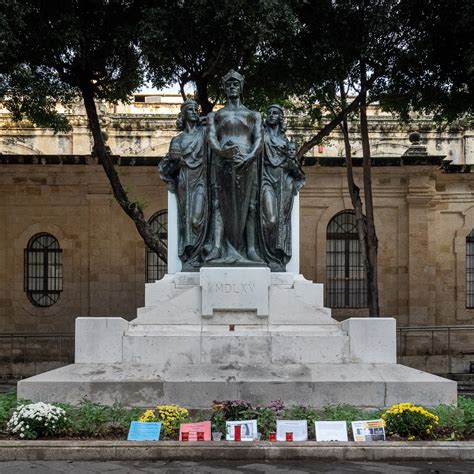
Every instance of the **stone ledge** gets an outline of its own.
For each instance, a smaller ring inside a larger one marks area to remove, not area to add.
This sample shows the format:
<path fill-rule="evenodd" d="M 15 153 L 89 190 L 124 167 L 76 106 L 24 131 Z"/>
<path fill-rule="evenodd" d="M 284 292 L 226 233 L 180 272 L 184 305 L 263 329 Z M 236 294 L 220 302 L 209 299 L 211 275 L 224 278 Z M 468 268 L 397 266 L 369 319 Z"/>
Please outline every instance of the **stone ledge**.
<path fill-rule="evenodd" d="M 242 460 L 266 461 L 285 460 L 352 461 L 474 461 L 474 442 L 392 442 L 362 443 L 318 442 L 314 441 L 289 443 L 278 442 L 272 443 L 265 441 L 247 443 L 217 442 L 184 443 L 173 441 L 145 442 L 113 441 L 73 441 L 69 440 L 49 441 L 0 441 L 0 461 L 60 461 L 134 461 L 157 460 L 179 461 Z"/>
<path fill-rule="evenodd" d="M 18 397 L 34 401 L 79 403 L 85 395 L 89 400 L 105 404 L 122 403 L 123 405 L 144 407 L 159 404 L 175 403 L 192 408 L 208 408 L 211 401 L 218 399 L 244 399 L 256 404 L 268 403 L 278 397 L 290 405 L 306 405 L 315 407 L 340 404 L 350 404 L 365 408 L 380 408 L 407 401 L 428 406 L 443 404 L 455 405 L 457 398 L 456 383 L 430 374 L 396 364 L 287 364 L 255 365 L 181 364 L 167 366 L 132 364 L 75 364 L 64 367 L 23 380 L 18 383 Z"/>

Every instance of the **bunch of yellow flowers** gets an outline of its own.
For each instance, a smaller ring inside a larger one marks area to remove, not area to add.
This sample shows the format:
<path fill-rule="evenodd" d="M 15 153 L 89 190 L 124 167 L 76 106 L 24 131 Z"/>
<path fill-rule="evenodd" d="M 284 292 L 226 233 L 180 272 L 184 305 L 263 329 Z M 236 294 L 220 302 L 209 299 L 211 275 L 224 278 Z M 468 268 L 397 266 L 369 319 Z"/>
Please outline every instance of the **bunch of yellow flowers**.
<path fill-rule="evenodd" d="M 163 425 L 164 430 L 164 434 L 169 437 L 176 436 L 179 429 L 179 425 L 186 420 L 189 414 L 188 410 L 178 405 L 173 404 L 171 405 L 156 406 L 156 410 L 159 421 L 161 421 Z"/>
<path fill-rule="evenodd" d="M 425 438 L 430 437 L 433 433 L 434 426 L 438 425 L 439 417 L 420 406 L 417 406 L 411 403 L 400 403 L 390 407 L 382 416 L 386 426 L 387 431 L 389 435 L 397 434 L 411 440 L 418 438 Z"/>
<path fill-rule="evenodd" d="M 149 409 L 142 413 L 138 419 L 138 421 L 143 422 L 156 422 L 157 420 L 156 415 L 154 410 Z"/>

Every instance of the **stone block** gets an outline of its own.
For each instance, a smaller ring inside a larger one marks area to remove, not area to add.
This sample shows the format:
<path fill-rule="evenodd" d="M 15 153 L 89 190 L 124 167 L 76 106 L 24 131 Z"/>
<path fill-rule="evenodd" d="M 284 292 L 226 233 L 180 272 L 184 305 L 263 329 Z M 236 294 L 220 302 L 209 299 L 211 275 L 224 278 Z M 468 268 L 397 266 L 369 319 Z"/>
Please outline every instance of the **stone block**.
<path fill-rule="evenodd" d="M 122 337 L 128 327 L 128 323 L 125 319 L 117 317 L 80 317 L 76 319 L 75 334 L 75 359 L 76 363 L 118 363 L 122 362 Z"/>
<path fill-rule="evenodd" d="M 269 301 L 268 290 L 270 283 L 270 268 L 265 268 L 249 267 L 243 268 L 215 267 L 205 267 L 200 269 L 200 284 L 202 288 L 202 316 L 209 317 L 213 315 L 214 310 L 256 310 L 258 316 L 268 316 Z"/>
<path fill-rule="evenodd" d="M 304 325 L 311 324 L 336 324 L 335 320 L 331 318 L 331 310 L 322 306 L 322 300 L 320 305 L 313 304 L 315 300 L 319 299 L 318 292 L 318 285 L 310 284 L 313 286 L 305 286 L 303 292 L 301 287 L 297 290 L 280 286 L 271 286 L 269 292 L 269 320 L 271 324 L 300 324 Z M 316 295 L 310 295 L 311 291 L 316 291 Z"/>
<path fill-rule="evenodd" d="M 153 304 L 137 310 L 137 317 L 132 323 L 132 325 L 147 324 L 200 324 L 201 316 L 201 289 L 197 286 L 188 286 L 183 289 L 176 289 L 173 282 L 171 289 L 166 282 L 163 286 L 156 282 L 153 287 L 154 297 L 149 296 L 149 301 L 152 300 Z M 163 288 L 163 294 L 158 293 Z"/>
<path fill-rule="evenodd" d="M 294 289 L 296 298 L 305 302 L 306 303 L 315 307 L 323 307 L 324 296 L 323 285 L 321 284 L 314 283 L 310 280 L 306 280 L 303 275 L 296 275 L 294 283 Z"/>
<path fill-rule="evenodd" d="M 266 364 L 270 364 L 271 344 L 271 339 L 270 334 L 264 332 L 254 333 L 230 333 L 214 334 L 203 334 L 201 341 L 201 362 L 209 364 Z"/>
<path fill-rule="evenodd" d="M 275 285 L 282 285 L 288 287 L 292 287 L 294 282 L 295 276 L 293 273 L 287 272 L 272 272 L 270 275 L 270 283 L 272 286 Z"/>
<path fill-rule="evenodd" d="M 327 363 L 340 364 L 348 360 L 349 350 L 348 337 L 344 335 L 330 335 L 332 334 L 320 335 L 315 332 L 313 334 L 306 332 L 302 333 L 290 332 L 282 332 L 279 334 L 273 331 L 272 336 L 272 363 L 279 364 L 318 364 Z"/>
<path fill-rule="evenodd" d="M 456 404 L 456 383 L 406 367 L 394 364 L 273 364 L 262 366 L 257 364 L 242 366 L 238 364 L 171 364 L 165 367 L 154 364 L 97 364 L 73 364 L 20 381 L 18 385 L 18 397 L 34 401 L 79 403 L 85 395 L 92 401 L 107 404 L 119 402 L 127 406 L 149 406 L 165 403 L 176 403 L 191 408 L 208 408 L 214 399 L 246 399 L 255 404 L 265 404 L 279 397 L 289 406 L 303 404 L 307 406 L 320 407 L 327 405 L 349 404 L 365 408 L 381 408 L 405 401 L 427 405 Z"/>
<path fill-rule="evenodd" d="M 200 332 L 184 334 L 182 332 L 169 332 L 150 335 L 126 335 L 123 339 L 123 359 L 125 363 L 144 364 L 154 364 L 158 366 L 164 366 L 172 364 L 199 364 L 201 356 L 200 337 Z"/>
<path fill-rule="evenodd" d="M 197 272 L 179 272 L 174 275 L 174 281 L 176 286 L 198 286 L 200 283 L 200 274 Z"/>
<path fill-rule="evenodd" d="M 351 318 L 342 322 L 342 329 L 348 332 L 350 348 L 350 362 L 357 363 L 396 363 L 396 320 L 393 318 Z"/>

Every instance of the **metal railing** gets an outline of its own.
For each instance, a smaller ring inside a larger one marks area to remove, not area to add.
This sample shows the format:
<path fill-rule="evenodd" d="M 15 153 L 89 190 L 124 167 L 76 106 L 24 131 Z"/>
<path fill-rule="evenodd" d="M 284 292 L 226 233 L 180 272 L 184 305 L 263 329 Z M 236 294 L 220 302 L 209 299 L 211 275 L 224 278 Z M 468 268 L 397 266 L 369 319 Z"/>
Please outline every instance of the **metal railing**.
<path fill-rule="evenodd" d="M 425 326 L 401 327 L 397 328 L 397 355 L 400 357 L 412 355 L 416 355 L 433 356 L 438 355 L 447 356 L 448 362 L 448 372 L 451 373 L 453 356 L 474 355 L 474 325 L 459 325 L 457 326 Z"/>
<path fill-rule="evenodd" d="M 69 364 L 74 362 L 74 334 L 66 333 L 53 333 L 49 334 L 27 333 L 0 333 L 0 379 L 6 380 L 11 379 L 19 379 L 30 376 L 49 370 Z"/>

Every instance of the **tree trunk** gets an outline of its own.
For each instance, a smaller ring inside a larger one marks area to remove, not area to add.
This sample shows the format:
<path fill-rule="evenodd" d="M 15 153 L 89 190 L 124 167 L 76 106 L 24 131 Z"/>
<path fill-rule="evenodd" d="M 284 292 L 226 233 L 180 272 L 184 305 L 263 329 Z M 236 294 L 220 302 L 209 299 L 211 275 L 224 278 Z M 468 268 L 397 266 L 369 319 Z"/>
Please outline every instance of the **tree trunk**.
<path fill-rule="evenodd" d="M 352 151 L 349 136 L 347 117 L 345 117 L 340 125 L 343 136 L 346 156 L 346 173 L 349 192 L 352 204 L 354 209 L 361 253 L 361 259 L 364 266 L 365 276 L 367 282 L 367 273 L 366 269 L 369 267 L 369 263 L 367 253 L 367 225 L 366 218 L 363 211 L 363 205 L 360 193 L 360 188 L 354 183 L 352 156 Z M 346 107 L 346 96 L 344 83 L 340 83 L 339 87 L 342 107 Z"/>
<path fill-rule="evenodd" d="M 208 90 L 207 91 L 208 84 L 206 80 L 198 79 L 200 80 L 195 81 L 196 87 L 196 91 L 197 101 L 201 109 L 202 115 L 206 115 L 211 112 L 212 112 L 214 104 L 209 101 Z"/>
<path fill-rule="evenodd" d="M 364 269 L 368 269 L 369 265 L 367 250 L 367 227 L 366 218 L 363 211 L 363 204 L 360 195 L 360 188 L 354 183 L 352 160 L 352 152 L 349 137 L 347 119 L 344 119 L 340 127 L 343 134 L 346 158 L 346 173 L 349 193 L 354 210 L 356 219 L 356 223 L 361 251 L 361 259 L 364 265 Z M 367 271 L 365 271 L 366 275 L 366 282 L 367 280 Z"/>
<path fill-rule="evenodd" d="M 380 317 L 378 290 L 377 265 L 378 241 L 375 228 L 371 173 L 371 162 L 370 147 L 367 118 L 367 89 L 363 89 L 366 82 L 366 72 L 365 63 L 361 60 L 361 87 L 364 91 L 361 98 L 359 110 L 363 157 L 363 177 L 364 187 L 365 211 L 367 226 L 367 255 L 368 265 L 366 269 L 367 275 L 367 288 L 369 312 L 370 317 Z"/>
<path fill-rule="evenodd" d="M 94 148 L 108 178 L 112 188 L 114 196 L 116 200 L 124 211 L 133 221 L 139 233 L 147 246 L 151 249 L 165 262 L 167 262 L 167 248 L 154 232 L 146 220 L 142 211 L 135 202 L 131 202 L 121 183 L 118 175 L 110 155 L 105 146 L 105 145 L 94 99 L 94 93 L 92 87 L 86 84 L 81 87 L 81 90 L 87 115 L 94 142 Z"/>

